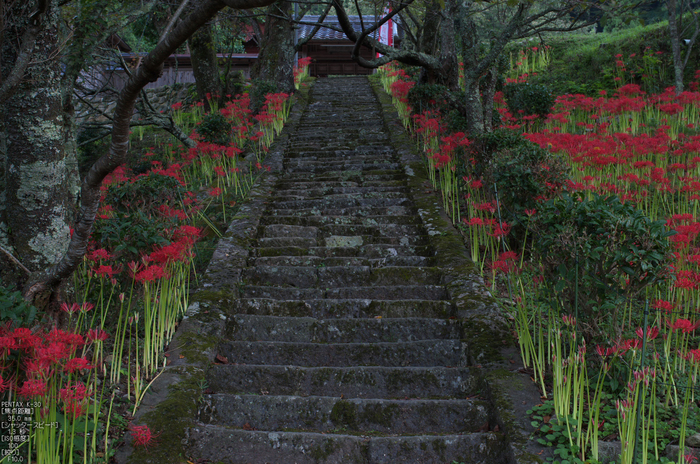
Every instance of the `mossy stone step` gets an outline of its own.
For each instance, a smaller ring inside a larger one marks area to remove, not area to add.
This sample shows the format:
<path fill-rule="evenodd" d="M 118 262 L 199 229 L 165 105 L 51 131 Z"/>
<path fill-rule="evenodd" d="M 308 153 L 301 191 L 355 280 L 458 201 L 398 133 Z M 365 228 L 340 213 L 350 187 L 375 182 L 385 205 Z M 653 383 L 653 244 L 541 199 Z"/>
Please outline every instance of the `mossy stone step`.
<path fill-rule="evenodd" d="M 335 343 L 329 344 L 305 343 L 230 341 L 222 342 L 218 348 L 218 354 L 227 358 L 229 363 L 242 364 L 261 364 L 294 365 L 310 367 L 384 366 L 395 367 L 409 366 L 420 367 L 445 366 L 463 367 L 466 347 L 458 340 L 423 340 L 414 342 L 348 343 Z"/>
<path fill-rule="evenodd" d="M 285 237 L 261 238 L 257 240 L 257 246 L 262 248 L 277 247 L 294 247 L 309 248 L 319 246 L 323 246 L 331 248 L 348 247 L 360 247 L 364 245 L 380 245 L 410 247 L 421 246 L 426 246 L 429 242 L 429 237 L 424 235 L 383 236 L 369 235 L 329 235 L 329 236 L 312 239 L 300 237 Z"/>
<path fill-rule="evenodd" d="M 433 258 L 421 256 L 391 256 L 384 258 L 348 257 L 329 257 L 307 256 L 276 256 L 274 257 L 267 257 L 253 258 L 249 259 L 247 263 L 250 268 L 257 265 L 268 266 L 323 266 L 327 267 L 336 266 L 369 266 L 373 268 L 377 268 L 385 266 L 425 266 L 429 267 L 433 265 Z"/>
<path fill-rule="evenodd" d="M 306 200 L 318 200 L 322 201 L 326 200 L 345 199 L 349 198 L 356 199 L 378 198 L 385 199 L 391 198 L 395 199 L 399 198 L 403 199 L 407 198 L 408 193 L 405 188 L 404 191 L 399 190 L 389 191 L 380 191 L 373 188 L 366 188 L 358 187 L 356 192 L 328 193 L 323 193 L 318 190 L 306 192 L 300 191 L 278 191 L 271 197 L 271 201 L 276 202 Z"/>
<path fill-rule="evenodd" d="M 323 197 L 339 195 L 363 195 L 368 194 L 372 195 L 392 193 L 401 193 L 406 194 L 410 193 L 410 189 L 404 185 L 388 186 L 383 187 L 373 186 L 332 187 L 326 186 L 313 188 L 308 184 L 297 188 L 283 189 L 278 187 L 275 191 L 276 197 L 293 196 L 318 197 Z"/>
<path fill-rule="evenodd" d="M 204 423 L 214 423 L 242 429 L 245 425 L 260 430 L 302 430 L 331 433 L 338 430 L 356 433 L 371 430 L 380 434 L 406 435 L 438 433 L 449 434 L 476 432 L 488 422 L 487 402 L 477 399 L 423 399 L 401 400 L 375 399 L 345 399 L 315 396 L 306 397 L 294 396 L 212 394 L 203 396 L 199 410 L 199 420 Z"/>
<path fill-rule="evenodd" d="M 278 341 L 287 342 L 342 343 L 404 342 L 432 339 L 460 339 L 462 327 L 460 321 L 432 318 L 357 318 L 349 319 L 345 318 L 321 319 L 306 317 L 290 317 L 237 314 L 226 321 L 225 334 L 228 339 L 243 341 Z"/>
<path fill-rule="evenodd" d="M 447 293 L 444 287 L 436 285 L 367 286 L 338 287 L 334 288 L 290 288 L 254 285 L 243 285 L 240 291 L 240 298 L 267 298 L 284 300 L 339 299 L 358 299 L 362 298 L 380 300 L 415 299 L 424 300 L 443 300 L 447 298 Z"/>
<path fill-rule="evenodd" d="M 256 266 L 256 267 L 244 269 L 241 277 L 243 281 L 250 285 L 289 286 L 300 288 L 321 287 L 320 288 L 357 286 L 364 287 L 370 286 L 423 285 L 440 285 L 442 280 L 442 273 L 438 268 L 415 267 L 384 267 L 373 269 L 368 266 L 338 266 L 326 267 L 304 266 Z"/>
<path fill-rule="evenodd" d="M 297 247 L 296 246 L 255 248 L 253 256 L 260 257 L 301 256 L 334 257 L 362 257 L 380 259 L 391 257 L 412 256 L 432 257 L 434 252 L 432 248 L 428 246 L 401 246 L 382 244 L 372 244 L 368 245 L 340 247 Z"/>
<path fill-rule="evenodd" d="M 379 207 L 400 206 L 412 203 L 411 200 L 405 197 L 399 198 L 359 198 L 361 199 L 349 198 L 319 199 L 309 199 L 286 201 L 276 201 L 270 202 L 269 210 L 306 209 L 316 208 L 331 209 L 337 209 L 355 207 Z"/>
<path fill-rule="evenodd" d="M 286 219 L 275 219 L 286 217 L 311 217 L 312 224 L 307 225 L 332 224 L 389 224 L 393 223 L 402 224 L 422 224 L 420 217 L 416 215 L 416 208 L 412 205 L 405 206 L 371 207 L 355 206 L 357 207 L 323 209 L 319 208 L 291 209 L 269 209 L 260 221 L 262 225 L 273 223 L 288 223 Z"/>
<path fill-rule="evenodd" d="M 496 464 L 509 462 L 509 447 L 504 435 L 499 432 L 492 432 L 450 435 L 425 435 L 394 437 L 375 437 L 367 435 L 347 435 L 304 432 L 258 431 L 235 429 L 223 426 L 202 424 L 192 429 L 187 439 L 194 460 L 231 464 L 271 463 L 280 464 L 393 464 L 401 463 L 412 464 L 443 464 L 455 462 L 474 464 Z"/>
<path fill-rule="evenodd" d="M 392 398 L 401 399 L 421 397 L 426 398 L 443 398 L 456 397 L 465 398 L 480 391 L 481 383 L 468 368 L 424 367 L 387 367 L 367 366 L 345 367 L 310 367 L 267 365 L 246 365 L 214 364 L 207 374 L 209 388 L 216 393 L 260 394 L 264 392 L 271 395 L 328 396 L 350 398 Z"/>
<path fill-rule="evenodd" d="M 319 319 L 330 318 L 373 318 L 379 316 L 383 318 L 449 318 L 455 316 L 456 312 L 451 302 L 442 300 L 408 300 L 404 299 L 390 300 L 374 300 L 365 298 L 353 299 L 330 299 L 302 301 L 298 300 L 283 300 L 264 298 L 241 298 L 231 301 L 229 313 L 233 315 L 238 314 L 307 317 L 311 317 Z"/>
<path fill-rule="evenodd" d="M 377 181 L 391 181 L 398 180 L 405 181 L 405 175 L 402 171 L 396 170 L 391 171 L 377 170 L 369 170 L 365 171 L 323 171 L 322 175 L 311 172 L 293 172 L 285 176 L 285 180 L 292 181 L 300 181 L 313 179 L 319 185 L 325 185 L 329 182 L 342 181 L 354 181 L 358 182 Z"/>

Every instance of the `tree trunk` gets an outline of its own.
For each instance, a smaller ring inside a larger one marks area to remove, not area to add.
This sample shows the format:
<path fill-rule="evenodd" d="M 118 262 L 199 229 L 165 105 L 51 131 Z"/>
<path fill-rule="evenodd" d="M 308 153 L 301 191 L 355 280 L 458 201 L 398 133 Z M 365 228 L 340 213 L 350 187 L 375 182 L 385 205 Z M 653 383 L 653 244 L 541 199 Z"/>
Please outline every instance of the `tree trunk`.
<path fill-rule="evenodd" d="M 680 38 L 678 27 L 678 12 L 676 0 L 667 0 L 667 4 L 669 23 L 669 33 L 671 40 L 671 44 L 673 59 L 676 95 L 682 93 L 684 88 L 683 79 L 683 73 L 684 69 L 683 62 L 681 55 Z"/>
<path fill-rule="evenodd" d="M 497 65 L 493 65 L 489 70 L 485 78 L 485 85 L 482 93 L 484 117 L 484 132 L 493 132 L 493 121 L 494 99 L 498 73 Z"/>
<path fill-rule="evenodd" d="M 221 98 L 221 89 L 218 64 L 211 23 L 210 22 L 193 34 L 188 41 L 197 91 L 199 97 L 204 103 L 206 110 L 210 111 L 209 102 L 207 98 L 207 94 L 212 98 Z"/>
<path fill-rule="evenodd" d="M 291 22 L 284 18 L 292 18 L 292 2 L 284 0 L 269 7 L 260 53 L 252 71 L 254 77 L 267 81 L 275 82 L 279 91 L 290 93 L 294 90 L 294 77 L 293 72 L 295 48 L 294 43 L 294 30 Z"/>
<path fill-rule="evenodd" d="M 56 263 L 62 256 L 70 240 L 71 211 L 74 207 L 75 199 L 73 188 L 75 163 L 65 149 L 66 138 L 61 95 L 61 63 L 53 57 L 59 46 L 58 17 L 56 2 L 51 2 L 42 30 L 38 37 L 32 61 L 22 81 L 2 106 L 3 145 L 6 152 L 4 172 L 5 196 L 1 230 L 6 231 L 8 244 L 24 265 L 32 271 L 38 271 Z M 5 76 L 16 63 L 17 51 L 14 46 L 27 24 L 9 24 L 3 44 L 1 71 Z M 27 15 L 17 14 L 17 21 L 26 20 Z"/>

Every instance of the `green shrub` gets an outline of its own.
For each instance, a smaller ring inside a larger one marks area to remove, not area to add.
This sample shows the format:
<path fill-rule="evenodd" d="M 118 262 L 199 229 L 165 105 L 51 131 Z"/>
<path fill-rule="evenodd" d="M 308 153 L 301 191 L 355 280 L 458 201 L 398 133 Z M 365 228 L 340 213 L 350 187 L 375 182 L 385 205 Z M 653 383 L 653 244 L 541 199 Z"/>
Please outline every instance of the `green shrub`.
<path fill-rule="evenodd" d="M 616 197 L 595 196 L 589 200 L 582 194 L 560 196 L 539 206 L 534 222 L 535 246 L 541 257 L 545 280 L 548 284 L 547 301 L 556 302 L 567 314 L 577 312 L 585 334 L 597 341 L 605 337 L 614 338 L 621 334 L 621 309 L 645 288 L 667 278 L 671 261 L 671 249 L 667 238 L 674 233 L 666 230 L 664 221 L 653 221 L 628 203 L 623 203 Z"/>
<path fill-rule="evenodd" d="M 201 119 L 201 124 L 197 126 L 197 131 L 204 141 L 220 145 L 228 145 L 231 139 L 232 126 L 229 120 L 219 112 L 207 114 Z"/>
<path fill-rule="evenodd" d="M 413 113 L 418 114 L 428 111 L 438 111 L 443 114 L 447 114 L 450 108 L 449 99 L 449 89 L 443 85 L 435 84 L 419 84 L 411 88 L 408 93 L 408 102 L 412 109 Z"/>
<path fill-rule="evenodd" d="M 272 93 L 277 93 L 278 89 L 275 82 L 257 79 L 253 79 L 253 89 L 251 93 L 251 108 L 254 113 L 259 113 L 265 102 L 266 95 Z"/>
<path fill-rule="evenodd" d="M 37 309 L 25 301 L 21 293 L 17 291 L 14 292 L 0 285 L 0 320 L 5 321 L 10 321 L 14 327 L 27 327 L 35 321 L 37 313 Z"/>
<path fill-rule="evenodd" d="M 543 84 L 538 84 L 526 82 L 524 83 L 512 83 L 504 87 L 504 94 L 509 111 L 515 116 L 522 116 L 537 115 L 541 117 L 546 117 L 550 112 L 555 101 L 555 97 L 549 87 Z"/>
<path fill-rule="evenodd" d="M 479 177 L 490 187 L 496 184 L 506 221 L 511 221 L 516 217 L 520 217 L 525 209 L 536 209 L 539 200 L 549 198 L 560 190 L 568 177 L 569 168 L 562 158 L 525 139 L 519 134 L 507 129 L 499 129 L 493 132 L 481 135 L 474 140 L 470 151 L 476 162 L 472 173 Z"/>

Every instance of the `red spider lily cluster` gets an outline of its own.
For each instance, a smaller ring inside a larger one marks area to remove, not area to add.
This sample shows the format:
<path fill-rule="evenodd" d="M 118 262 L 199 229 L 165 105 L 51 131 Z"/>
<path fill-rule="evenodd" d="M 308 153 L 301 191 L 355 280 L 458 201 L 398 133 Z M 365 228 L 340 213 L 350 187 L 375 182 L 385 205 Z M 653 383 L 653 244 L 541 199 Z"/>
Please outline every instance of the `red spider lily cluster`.
<path fill-rule="evenodd" d="M 264 169 L 262 157 L 288 117 L 291 104 L 289 94 L 268 94 L 260 114 L 252 116 L 248 94 L 230 100 L 219 110 L 217 96 L 208 95 L 209 107 L 223 116 L 231 126 L 229 143 L 219 145 L 201 140 L 196 131 L 196 120 L 204 109 L 202 105 L 185 108 L 179 103 L 172 106 L 172 115 L 187 131 L 191 130 L 197 147 L 186 149 L 163 143 L 144 152 L 138 171 L 122 165 L 106 178 L 102 187 L 102 202 L 85 259 L 75 276 L 76 300 L 60 304 L 62 329 L 32 331 L 26 328 L 0 327 L 0 394 L 11 401 L 33 400 L 39 406 L 33 413 L 34 423 L 64 425 L 32 429 L 32 449 L 26 451 L 38 463 L 73 462 L 77 455 L 85 462 L 94 461 L 100 441 L 104 440 L 103 451 L 109 447 L 110 435 L 100 428 L 100 415 L 107 406 L 104 395 L 116 385 L 134 404 L 134 413 L 144 395 L 150 380 L 165 362 L 163 353 L 188 305 L 189 286 L 197 242 L 203 237 L 203 229 L 195 225 L 206 213 L 214 197 L 223 201 L 232 191 L 243 196 L 253 183 L 255 173 Z M 155 435 L 144 425 L 131 428 L 135 444 L 145 446 L 154 443 Z M 258 153 L 258 162 L 241 163 L 239 159 L 244 150 Z M 139 235 L 145 221 L 151 234 L 146 241 Z M 112 240 L 106 231 L 122 231 L 118 241 Z M 114 327 L 104 326 L 107 319 L 116 319 Z M 110 356 L 105 356 L 104 349 L 112 349 Z M 73 444 L 83 441 L 79 451 Z"/>
<path fill-rule="evenodd" d="M 299 59 L 293 70 L 295 87 L 298 90 L 300 87 L 303 80 L 309 76 L 309 67 L 312 61 L 312 57 L 305 57 Z"/>
<path fill-rule="evenodd" d="M 600 96 L 559 95 L 551 114 L 535 125 L 534 118 L 509 114 L 500 93 L 495 98 L 504 126 L 521 133 L 527 139 L 563 158 L 571 166 L 571 178 L 563 185 L 544 181 L 547 193 L 535 200 L 546 201 L 564 191 L 603 196 L 616 195 L 676 233 L 669 238 L 675 257 L 670 278 L 650 288 L 651 319 L 643 329 L 633 314 L 631 301 L 622 333 L 605 346 L 597 346 L 591 355 L 599 357 L 600 379 L 608 378 L 613 365 L 630 366 L 628 379 L 620 379 L 627 387 L 617 402 L 619 434 L 624 441 L 633 438 L 636 429 L 630 425 L 636 419 L 638 407 L 653 422 L 650 406 L 659 397 L 680 409 L 684 408 L 683 391 L 676 385 L 693 385 L 700 370 L 700 349 L 696 335 L 700 322 L 697 303 L 700 299 L 700 220 L 698 207 L 700 202 L 700 94 L 697 81 L 691 84 L 691 91 L 676 95 L 671 88 L 659 93 L 646 93 L 647 81 L 640 85 L 627 78 L 635 58 L 650 74 L 658 63 L 659 55 L 648 50 L 641 57 L 617 58 L 618 86 L 614 92 L 601 92 Z M 552 369 L 555 410 L 558 418 L 574 417 L 579 424 L 586 420 L 593 428 L 579 432 L 578 449 L 597 451 L 597 428 L 603 381 L 590 385 L 586 365 L 586 341 L 578 334 L 576 318 L 568 316 L 554 318 L 533 309 L 537 303 L 522 294 L 513 296 L 518 308 L 515 323 L 525 364 L 532 367 L 546 395 L 544 373 Z M 464 201 L 460 206 L 474 261 L 491 274 L 493 285 L 499 279 L 516 279 L 515 288 L 537 288 L 542 282 L 524 281 L 533 273 L 532 265 L 524 262 L 525 252 L 509 251 L 506 239 L 512 226 L 499 219 L 497 204 L 480 179 L 467 175 L 460 180 L 458 198 Z M 449 147 L 463 139 L 455 134 L 445 137 L 440 113 L 428 112 L 409 117 L 406 95 L 412 84 L 403 72 L 385 68 L 382 77 L 385 89 L 390 92 L 406 126 L 412 128 L 418 144 L 425 154 L 436 189 L 442 186 L 436 180 L 450 169 Z M 533 53 L 541 53 L 541 49 L 519 53 L 511 79 L 521 81 L 544 66 L 531 68 Z M 525 211 L 523 220 L 527 232 L 528 221 L 537 217 L 536 208 Z M 653 397 L 641 403 L 636 399 L 641 387 Z M 623 462 L 631 462 L 631 451 L 625 454 Z M 641 359 L 646 359 L 647 365 L 640 367 Z M 647 441 L 655 441 L 657 437 L 647 436 Z"/>

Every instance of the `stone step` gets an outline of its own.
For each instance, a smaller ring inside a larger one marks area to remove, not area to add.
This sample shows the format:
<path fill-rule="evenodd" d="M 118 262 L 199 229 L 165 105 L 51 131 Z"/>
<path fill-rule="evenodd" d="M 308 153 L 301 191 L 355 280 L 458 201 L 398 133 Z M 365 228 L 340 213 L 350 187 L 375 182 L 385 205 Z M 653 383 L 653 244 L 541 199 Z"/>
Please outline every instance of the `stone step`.
<path fill-rule="evenodd" d="M 226 357 L 229 363 L 243 364 L 295 365 L 309 367 L 319 367 L 376 366 L 399 367 L 405 366 L 422 367 L 442 366 L 464 367 L 465 348 L 459 340 L 425 340 L 416 342 L 374 343 L 337 343 L 327 344 L 305 343 L 230 341 L 219 344 L 218 355 Z"/>
<path fill-rule="evenodd" d="M 351 150 L 301 150 L 296 147 L 285 153 L 285 163 L 305 162 L 309 162 L 321 160 L 325 162 L 327 160 L 373 160 L 380 159 L 385 160 L 389 159 L 391 160 L 395 159 L 395 152 L 389 147 L 378 145 L 367 145 L 369 146 L 356 147 Z"/>
<path fill-rule="evenodd" d="M 364 182 L 371 181 L 397 181 L 395 180 L 405 181 L 405 175 L 403 171 L 395 170 L 388 171 L 378 170 L 371 170 L 369 171 L 328 171 L 320 174 L 305 172 L 296 172 L 285 175 L 284 179 L 288 181 L 293 181 L 312 180 L 316 182 L 320 185 L 324 185 L 329 182 L 348 181 Z"/>
<path fill-rule="evenodd" d="M 384 187 L 405 187 L 406 185 L 405 179 L 403 179 L 392 181 L 367 181 L 359 182 L 347 181 L 327 182 L 320 186 L 314 181 L 303 180 L 291 181 L 282 179 L 276 183 L 276 189 L 282 190 L 287 189 L 295 189 L 306 190 L 322 188 L 333 188 L 372 187 L 380 189 Z"/>
<path fill-rule="evenodd" d="M 288 317 L 238 314 L 228 319 L 225 329 L 227 338 L 243 341 L 276 341 L 287 342 L 338 343 L 406 342 L 430 339 L 461 339 L 461 324 L 455 319 L 405 318 L 337 319 L 319 319 L 308 317 Z"/>
<path fill-rule="evenodd" d="M 357 236 L 337 235 L 331 235 L 326 237 L 319 237 L 319 239 L 296 237 L 285 237 L 263 238 L 257 239 L 257 246 L 262 248 L 277 247 L 308 247 L 324 246 L 329 248 L 352 247 L 360 247 L 364 245 L 381 245 L 411 247 L 428 245 L 430 241 L 427 235 L 380 236 L 362 235 Z"/>
<path fill-rule="evenodd" d="M 411 286 L 426 285 L 441 285 L 442 272 L 436 268 L 410 267 L 385 267 L 372 269 L 368 266 L 303 267 L 299 266 L 258 266 L 243 270 L 242 279 L 248 285 L 261 286 L 274 286 L 302 288 L 317 288 L 360 287 L 371 287 L 394 286 L 410 284 Z"/>
<path fill-rule="evenodd" d="M 376 399 L 347 399 L 313 396 L 308 397 L 290 396 L 212 394 L 203 396 L 198 413 L 198 420 L 203 423 L 212 423 L 238 428 L 246 426 L 261 430 L 301 430 L 331 433 L 340 430 L 347 432 L 372 431 L 376 433 L 397 435 L 443 433 L 452 434 L 477 432 L 488 423 L 488 410 L 486 401 L 475 399 L 422 399 L 400 400 Z"/>
<path fill-rule="evenodd" d="M 214 364 L 207 373 L 207 384 L 214 393 L 223 393 L 316 396 L 329 396 L 349 398 L 422 398 L 467 397 L 479 392 L 481 385 L 479 379 L 467 368 L 425 367 L 383 367 L 371 366 L 349 367 L 301 367 L 295 366 Z"/>
<path fill-rule="evenodd" d="M 285 247 L 273 247 L 257 248 L 253 251 L 256 257 L 300 256 L 335 257 L 363 257 L 381 259 L 391 257 L 412 256 L 433 257 L 433 250 L 428 246 L 416 246 L 412 247 L 381 244 L 375 244 L 352 247 L 314 247 L 308 248 L 291 246 Z"/>
<path fill-rule="evenodd" d="M 373 300 L 365 298 L 357 299 L 329 299 L 304 301 L 294 300 L 283 300 L 264 298 L 241 298 L 233 300 L 230 309 L 232 315 L 240 314 L 280 316 L 311 317 L 319 319 L 332 318 L 373 318 L 378 316 L 384 318 L 449 318 L 455 315 L 455 310 L 451 302 L 442 300 L 409 300 L 405 299 L 389 300 Z"/>
<path fill-rule="evenodd" d="M 415 464 L 443 464 L 455 462 L 465 464 L 506 464 L 511 462 L 508 444 L 502 432 L 490 432 L 450 435 L 426 435 L 391 437 L 294 432 L 241 430 L 223 426 L 201 424 L 189 432 L 188 441 L 194 461 L 230 464 L 263 464 L 267 463 L 284 464 L 394 464 L 398 463 Z"/>
<path fill-rule="evenodd" d="M 326 175 L 333 172 L 354 172 L 359 173 L 369 171 L 382 174 L 387 173 L 394 173 L 399 172 L 402 168 L 401 164 L 384 160 L 378 160 L 373 163 L 361 163 L 351 159 L 346 161 L 315 163 L 305 163 L 300 165 L 295 163 L 285 163 L 285 171 L 288 173 L 322 173 Z"/>
<path fill-rule="evenodd" d="M 268 209 L 272 211 L 276 210 L 317 209 L 338 209 L 358 207 L 379 207 L 402 206 L 412 204 L 412 200 L 404 196 L 399 198 L 344 198 L 322 199 L 309 199 L 286 201 L 274 201 L 269 204 Z"/>
<path fill-rule="evenodd" d="M 372 268 L 378 268 L 386 266 L 424 266 L 429 267 L 433 265 L 433 258 L 421 256 L 392 256 L 384 258 L 344 257 L 295 256 L 278 256 L 270 257 L 252 258 L 248 260 L 248 266 L 251 267 L 258 265 L 263 266 L 323 266 L 327 267 L 336 266 L 369 266 Z"/>
<path fill-rule="evenodd" d="M 292 238 L 290 237 L 319 239 L 323 240 L 333 236 L 377 236 L 396 237 L 425 235 L 425 230 L 422 226 L 416 225 L 386 224 L 374 224 L 370 225 L 358 224 L 328 224 L 320 227 L 302 226 L 296 226 L 280 224 L 274 224 L 259 227 L 257 237 L 264 238 Z M 338 240 L 330 240 L 335 243 Z"/>
<path fill-rule="evenodd" d="M 406 194 L 410 193 L 410 189 L 404 186 L 388 186 L 384 187 L 372 186 L 333 187 L 324 186 L 315 188 L 305 185 L 305 187 L 293 189 L 284 189 L 276 188 L 275 193 L 277 198 L 288 196 L 323 197 L 330 197 L 338 195 L 367 195 Z"/>
<path fill-rule="evenodd" d="M 269 286 L 244 285 L 240 290 L 240 298 L 266 298 L 284 300 L 349 299 L 400 300 L 406 299 L 427 300 L 443 300 L 447 298 L 447 292 L 443 286 L 431 285 L 418 285 L 363 287 L 358 286 L 352 287 L 328 288 L 285 288 Z"/>
<path fill-rule="evenodd" d="M 302 209 L 269 209 L 259 222 L 263 225 L 270 224 L 294 224 L 285 219 L 278 220 L 274 217 L 313 217 L 311 225 L 328 224 L 355 224 L 359 223 L 368 225 L 375 224 L 422 224 L 420 217 L 416 216 L 416 208 L 412 205 L 409 206 L 367 207 L 356 207 L 325 209 L 314 208 Z"/>
<path fill-rule="evenodd" d="M 318 190 L 312 191 L 278 191 L 272 196 L 270 201 L 275 203 L 287 201 L 310 200 L 320 200 L 320 201 L 351 198 L 352 199 L 361 199 L 378 198 L 385 199 L 390 198 L 395 199 L 400 198 L 402 199 L 407 198 L 408 190 L 400 191 L 377 191 L 376 188 L 368 187 L 360 187 L 361 191 L 354 193 L 322 193 Z"/>

